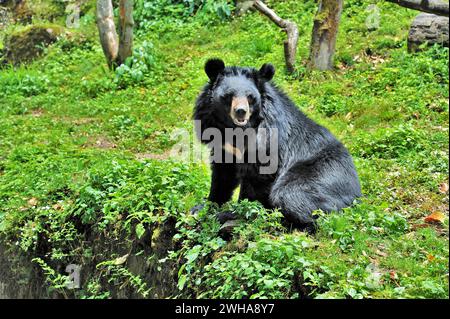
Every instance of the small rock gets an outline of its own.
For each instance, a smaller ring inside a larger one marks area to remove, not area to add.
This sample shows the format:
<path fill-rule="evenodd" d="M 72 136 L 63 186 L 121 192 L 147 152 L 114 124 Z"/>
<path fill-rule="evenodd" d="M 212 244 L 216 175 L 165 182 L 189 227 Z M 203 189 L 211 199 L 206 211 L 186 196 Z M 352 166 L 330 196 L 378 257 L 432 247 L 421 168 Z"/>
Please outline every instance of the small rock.
<path fill-rule="evenodd" d="M 437 43 L 447 47 L 449 46 L 449 18 L 432 14 L 425 13 L 421 13 L 416 17 L 411 25 L 408 37 L 408 51 L 413 52 L 418 50 L 420 45 L 426 43 L 430 45 Z"/>

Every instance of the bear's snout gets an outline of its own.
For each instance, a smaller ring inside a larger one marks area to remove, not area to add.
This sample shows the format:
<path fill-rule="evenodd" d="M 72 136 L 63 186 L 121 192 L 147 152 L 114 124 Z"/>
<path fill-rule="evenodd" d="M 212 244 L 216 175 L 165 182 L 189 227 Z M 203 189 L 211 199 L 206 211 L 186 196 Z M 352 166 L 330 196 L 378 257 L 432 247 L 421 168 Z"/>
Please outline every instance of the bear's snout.
<path fill-rule="evenodd" d="M 233 97 L 232 102 L 230 116 L 235 124 L 239 126 L 243 126 L 247 124 L 250 117 L 251 116 L 250 111 L 249 103 L 247 97 Z"/>

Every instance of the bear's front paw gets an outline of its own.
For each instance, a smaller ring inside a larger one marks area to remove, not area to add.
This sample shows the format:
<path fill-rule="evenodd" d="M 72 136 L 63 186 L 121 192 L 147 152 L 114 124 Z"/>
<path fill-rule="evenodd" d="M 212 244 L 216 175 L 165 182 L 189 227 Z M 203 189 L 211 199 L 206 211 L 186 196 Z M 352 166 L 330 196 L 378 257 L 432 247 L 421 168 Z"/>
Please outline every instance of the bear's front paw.
<path fill-rule="evenodd" d="M 225 212 L 221 212 L 216 215 L 217 218 L 221 225 L 227 222 L 228 221 L 232 220 L 236 220 L 237 218 L 235 214 L 233 212 L 229 211 L 223 211 Z"/>

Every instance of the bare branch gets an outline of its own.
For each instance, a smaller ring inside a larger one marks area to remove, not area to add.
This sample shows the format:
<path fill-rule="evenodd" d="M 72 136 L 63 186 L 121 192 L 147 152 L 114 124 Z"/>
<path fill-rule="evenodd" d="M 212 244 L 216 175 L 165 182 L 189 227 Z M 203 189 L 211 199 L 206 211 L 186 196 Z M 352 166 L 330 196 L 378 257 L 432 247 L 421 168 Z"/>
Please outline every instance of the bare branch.
<path fill-rule="evenodd" d="M 262 1 L 256 0 L 253 5 L 255 9 L 262 13 L 277 25 L 285 31 L 287 35 L 287 39 L 284 43 L 284 49 L 286 64 L 287 71 L 291 73 L 295 70 L 295 64 L 297 48 L 299 33 L 297 25 L 294 22 L 280 18 L 274 11 L 265 5 Z"/>

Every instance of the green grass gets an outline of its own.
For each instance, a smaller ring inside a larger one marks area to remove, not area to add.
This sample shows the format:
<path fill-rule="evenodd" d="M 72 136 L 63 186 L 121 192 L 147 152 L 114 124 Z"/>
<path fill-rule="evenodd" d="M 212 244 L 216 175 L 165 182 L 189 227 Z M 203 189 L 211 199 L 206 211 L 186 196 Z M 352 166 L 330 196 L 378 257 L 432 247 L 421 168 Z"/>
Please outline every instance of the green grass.
<path fill-rule="evenodd" d="M 277 27 L 254 12 L 223 23 L 213 18 L 205 27 L 205 19 L 164 17 L 139 30 L 136 47 L 147 41 L 155 46 L 148 54 L 155 61 L 142 78 L 121 78 L 108 70 L 95 33 L 92 11 L 82 18 L 79 33 L 87 33 L 87 39 L 72 45 L 70 40 L 62 39 L 48 49 L 45 57 L 27 66 L 0 69 L 0 231 L 3 241 L 34 257 L 42 258 L 54 267 L 91 258 L 88 249 L 81 244 L 86 235 L 84 225 L 88 225 L 95 236 L 108 240 L 119 239 L 121 234 L 129 234 L 130 241 L 138 242 L 147 229 L 163 223 L 171 216 L 177 220 L 174 250 L 167 256 L 158 256 L 162 268 L 171 260 L 180 261 L 178 297 L 257 298 L 448 298 L 448 193 L 439 191 L 439 184 L 448 182 L 448 49 L 435 47 L 415 54 L 408 54 L 406 48 L 408 27 L 416 12 L 382 2 L 380 29 L 367 31 L 365 5 L 355 0 L 346 3 L 338 40 L 335 72 L 310 72 L 305 67 L 315 5 L 313 1 L 266 1 L 282 16 L 296 21 L 300 28 L 297 72 L 294 76 L 285 74 L 282 49 L 283 35 Z M 210 57 L 221 57 L 229 64 L 259 66 L 268 61 L 276 66 L 275 82 L 313 119 L 329 128 L 352 151 L 365 195 L 361 203 L 342 212 L 321 216 L 319 232 L 312 236 L 287 230 L 280 224 L 282 219 L 278 212 L 267 212 L 255 203 L 229 204 L 247 221 L 237 229 L 233 240 L 228 243 L 217 237 L 218 222 L 204 211 L 196 220 L 186 212 L 208 193 L 209 171 L 205 164 L 186 164 L 163 160 L 137 160 L 136 155 L 163 156 L 175 142 L 169 137 L 176 128 L 192 129 L 191 114 L 195 98 L 206 79 L 202 65 Z M 106 289 L 92 277 L 87 288 L 76 293 L 76 297 L 107 297 Z M 444 223 L 425 225 L 423 219 L 433 211 L 445 214 Z M 104 251 L 93 259 L 98 263 L 113 260 L 118 252 Z M 133 278 L 126 269 L 117 272 L 124 281 Z M 136 290 L 143 290 L 141 282 L 136 278 Z M 154 258 L 144 249 L 145 258 Z M 143 254 L 138 249 L 131 254 Z"/>

